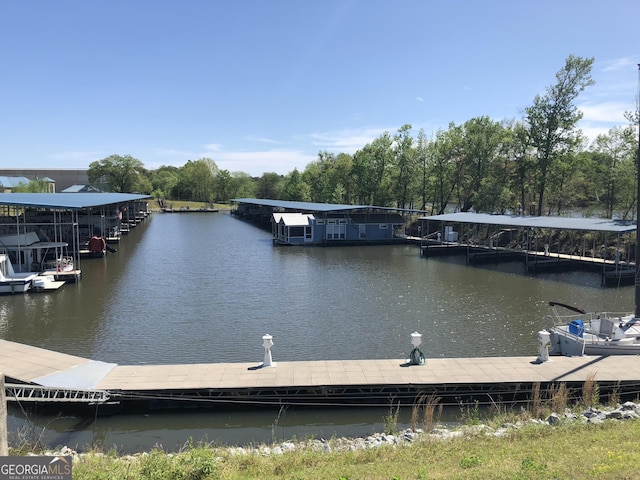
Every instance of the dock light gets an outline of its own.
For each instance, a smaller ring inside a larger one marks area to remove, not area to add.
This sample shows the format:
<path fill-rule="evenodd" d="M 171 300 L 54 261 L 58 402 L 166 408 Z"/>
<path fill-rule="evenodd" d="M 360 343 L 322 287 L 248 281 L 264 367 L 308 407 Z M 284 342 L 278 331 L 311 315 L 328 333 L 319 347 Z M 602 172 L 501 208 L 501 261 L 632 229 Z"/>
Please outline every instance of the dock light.
<path fill-rule="evenodd" d="M 263 341 L 263 346 L 265 350 L 264 357 L 264 361 L 261 367 L 271 367 L 276 365 L 272 361 L 271 347 L 273 346 L 273 338 L 271 335 L 267 334 L 262 337 Z"/>
<path fill-rule="evenodd" d="M 538 356 L 536 362 L 541 363 L 549 361 L 549 354 L 548 347 L 550 343 L 550 334 L 547 330 L 543 330 L 538 332 L 539 350 Z"/>

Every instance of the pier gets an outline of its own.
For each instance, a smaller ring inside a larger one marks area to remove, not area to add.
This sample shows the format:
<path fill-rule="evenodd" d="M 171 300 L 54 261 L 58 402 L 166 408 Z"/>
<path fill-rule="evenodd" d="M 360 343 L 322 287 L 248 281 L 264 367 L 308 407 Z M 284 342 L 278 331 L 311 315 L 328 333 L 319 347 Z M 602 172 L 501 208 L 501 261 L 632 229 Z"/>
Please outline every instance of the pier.
<path fill-rule="evenodd" d="M 261 363 L 233 363 L 154 365 L 121 365 L 97 361 L 0 339 L 0 369 L 6 376 L 8 400 L 33 401 L 56 401 L 61 404 L 82 401 L 94 405 L 104 403 L 141 409 L 283 406 L 388 406 L 394 404 L 412 405 L 427 395 L 439 396 L 443 405 L 455 405 L 462 401 L 490 403 L 528 399 L 537 384 L 543 392 L 564 383 L 570 389 L 581 390 L 586 381 L 597 381 L 602 395 L 615 390 L 619 396 L 630 395 L 637 396 L 640 384 L 640 371 L 637 356 L 551 357 L 550 361 L 538 363 L 534 357 L 428 358 L 425 365 L 411 365 L 404 359 L 303 361 L 281 362 L 265 368 Z M 22 388 L 19 399 L 15 396 L 17 388 Z M 29 387 L 39 392 L 30 394 Z"/>

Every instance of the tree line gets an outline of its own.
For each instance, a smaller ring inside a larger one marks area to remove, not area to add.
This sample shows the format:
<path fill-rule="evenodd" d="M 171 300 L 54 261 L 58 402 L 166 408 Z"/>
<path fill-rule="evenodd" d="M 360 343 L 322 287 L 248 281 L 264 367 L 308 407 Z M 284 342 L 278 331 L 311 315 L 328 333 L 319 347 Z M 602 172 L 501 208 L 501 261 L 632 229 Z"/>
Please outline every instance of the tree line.
<path fill-rule="evenodd" d="M 582 114 L 575 104 L 579 94 L 594 83 L 590 73 L 594 59 L 570 55 L 556 75 L 556 82 L 537 95 L 520 120 L 494 120 L 486 116 L 473 118 L 462 124 L 452 123 L 428 137 L 422 128 L 414 135 L 410 124 L 404 125 L 395 132 L 385 132 L 353 154 L 323 151 L 300 172 L 297 168 L 287 174 L 265 173 L 260 177 L 219 169 L 213 159 L 203 158 L 188 162 L 181 167 L 163 166 L 155 170 L 146 170 L 142 162 L 130 156 L 113 155 L 89 165 L 89 182 L 108 191 L 146 193 L 158 198 L 207 202 L 228 202 L 231 198 L 249 197 L 313 202 L 384 206 L 421 210 L 431 214 L 439 214 L 448 211 L 467 211 L 537 215 L 560 215 L 573 210 L 626 219 L 633 217 L 636 203 L 637 112 L 625 112 L 629 125 L 614 128 L 589 143 L 577 126 Z"/>

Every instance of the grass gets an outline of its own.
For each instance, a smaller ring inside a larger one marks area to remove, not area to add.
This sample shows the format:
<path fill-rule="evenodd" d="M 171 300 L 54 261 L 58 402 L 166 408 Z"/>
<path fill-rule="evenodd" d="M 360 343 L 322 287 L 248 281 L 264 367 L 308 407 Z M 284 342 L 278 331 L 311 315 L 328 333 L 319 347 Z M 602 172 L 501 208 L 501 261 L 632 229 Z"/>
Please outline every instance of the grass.
<path fill-rule="evenodd" d="M 563 383 L 545 391 L 534 385 L 527 408 L 517 411 L 501 407 L 502 402 L 496 402 L 493 415 L 485 420 L 481 428 L 476 428 L 481 419 L 477 402 L 460 405 L 461 419 L 465 425 L 461 435 L 446 437 L 424 434 L 414 442 L 354 450 L 344 449 L 340 438 L 328 441 L 329 448 L 318 448 L 317 442 L 302 442 L 296 450 L 284 453 L 263 454 L 267 447 L 243 452 L 206 444 L 196 445 L 191 441 L 178 453 L 167 453 L 158 448 L 139 455 L 118 456 L 117 452 L 85 454 L 73 465 L 73 478 L 77 480 L 182 480 L 291 479 L 382 480 L 425 479 L 507 479 L 511 480 L 542 479 L 588 479 L 615 480 L 640 478 L 640 463 L 637 459 L 637 439 L 640 435 L 640 419 L 597 423 L 562 421 L 554 426 L 526 421 L 532 417 L 543 418 L 553 411 L 559 411 L 569 407 L 570 392 Z M 413 408 L 412 428 L 423 427 L 424 432 L 431 432 L 441 411 L 440 399 L 434 395 L 424 395 L 417 398 Z M 574 408 L 599 405 L 601 397 L 594 373 L 584 382 L 580 396 L 574 397 Z M 397 430 L 399 406 L 391 405 L 388 415 L 383 418 L 386 432 Z M 505 430 L 501 425 L 517 422 L 527 426 Z M 609 396 L 611 406 L 618 401 L 618 391 Z M 501 435 L 485 434 L 500 428 Z M 25 454 L 14 450 L 11 454 Z"/>
<path fill-rule="evenodd" d="M 308 450 L 300 450 L 280 455 L 231 454 L 228 450 L 206 446 L 191 446 L 179 454 L 168 455 L 158 449 L 136 457 L 118 457 L 114 454 L 84 456 L 73 468 L 73 479 L 157 479 L 265 479 L 350 479 L 578 479 L 629 479 L 640 478 L 640 464 L 637 460 L 637 438 L 640 433 L 640 420 L 629 420 L 622 422 L 609 421 L 598 425 L 573 423 L 555 427 L 532 425 L 500 437 L 472 434 L 448 440 L 435 440 L 425 437 L 412 444 L 379 447 L 372 449 L 326 453 Z"/>
<path fill-rule="evenodd" d="M 202 208 L 215 208 L 221 210 L 229 210 L 233 207 L 229 204 L 220 204 L 216 203 L 196 202 L 190 201 L 172 200 L 165 200 L 165 205 L 175 210 L 179 210 L 182 208 L 187 208 L 191 210 L 198 210 Z M 160 211 L 161 209 L 159 204 L 157 200 L 152 200 L 154 201 L 150 201 L 150 208 L 153 210 Z"/>

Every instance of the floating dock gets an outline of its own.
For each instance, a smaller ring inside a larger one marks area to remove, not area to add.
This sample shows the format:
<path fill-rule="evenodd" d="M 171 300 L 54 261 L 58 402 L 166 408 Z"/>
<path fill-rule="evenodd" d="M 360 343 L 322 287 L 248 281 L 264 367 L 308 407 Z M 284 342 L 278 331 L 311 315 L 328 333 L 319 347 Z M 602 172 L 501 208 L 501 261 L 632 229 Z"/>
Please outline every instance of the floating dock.
<path fill-rule="evenodd" d="M 91 405 L 107 404 L 112 406 L 154 409 L 189 407 L 217 408 L 221 407 L 298 406 L 387 406 L 401 403 L 409 406 L 429 395 L 438 396 L 443 405 L 458 405 L 462 400 L 489 403 L 530 399 L 536 384 L 545 393 L 563 383 L 570 389 L 581 390 L 585 382 L 596 381 L 602 395 L 614 391 L 621 396 L 637 396 L 640 383 L 640 369 L 637 356 L 551 357 L 550 361 L 537 363 L 536 357 L 430 358 L 425 365 L 409 365 L 405 359 L 304 361 L 276 363 L 271 367 L 261 367 L 261 363 L 232 363 L 157 365 L 120 365 L 92 360 L 0 339 L 0 370 L 6 378 L 8 400 L 51 402 L 84 402 Z"/>

